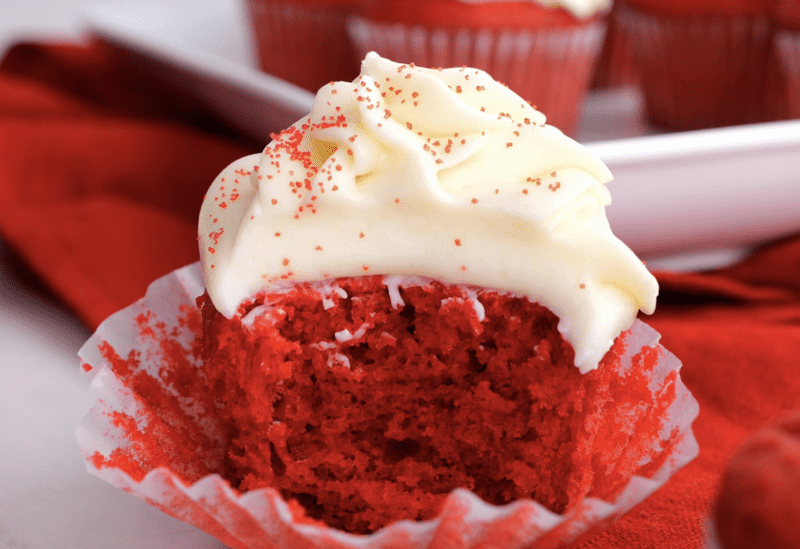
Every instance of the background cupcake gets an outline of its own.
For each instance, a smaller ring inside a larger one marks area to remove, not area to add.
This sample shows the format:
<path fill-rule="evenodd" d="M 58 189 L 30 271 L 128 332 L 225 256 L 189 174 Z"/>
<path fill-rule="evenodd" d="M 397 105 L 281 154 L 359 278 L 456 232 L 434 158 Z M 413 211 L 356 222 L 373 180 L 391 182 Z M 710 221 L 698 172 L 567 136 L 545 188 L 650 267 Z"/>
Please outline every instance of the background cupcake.
<path fill-rule="evenodd" d="M 771 0 L 618 0 L 618 16 L 621 30 L 632 46 L 643 76 L 641 82 L 646 101 L 648 116 L 653 123 L 668 129 L 685 130 L 761 122 L 769 118 L 765 97 L 772 25 L 770 13 Z"/>
<path fill-rule="evenodd" d="M 264 71 L 314 92 L 327 82 L 342 80 L 350 81 L 359 74 L 358 61 L 347 38 L 346 20 L 357 0 L 246 0 L 246 6 L 251 21 L 260 67 Z"/>
<path fill-rule="evenodd" d="M 784 87 L 786 108 L 782 115 L 789 118 L 800 118 L 800 2 L 793 0 L 783 0 L 778 2 L 775 12 L 775 27 L 774 39 L 775 51 L 781 73 L 785 83 Z"/>
<path fill-rule="evenodd" d="M 640 86 L 640 77 L 633 52 L 633 45 L 628 42 L 629 37 L 621 31 L 618 17 L 619 5 L 615 2 L 608 17 L 607 28 L 604 41 L 592 82 L 592 87 L 602 89 L 606 88 L 635 87 Z"/>
<path fill-rule="evenodd" d="M 713 515 L 715 541 L 721 549 L 800 549 L 800 408 L 787 412 L 753 432 L 731 458 L 724 470 Z"/>
<path fill-rule="evenodd" d="M 546 115 L 548 123 L 556 126 L 569 135 L 574 133 L 584 97 L 590 82 L 602 43 L 608 1 L 561 2 L 540 0 L 511 1 L 437 0 L 426 2 L 415 0 L 400 0 L 389 2 L 367 0 L 361 4 L 360 15 L 351 20 L 350 35 L 358 56 L 363 57 L 369 50 L 399 61 L 428 66 L 467 66 L 483 69 L 508 86 Z"/>

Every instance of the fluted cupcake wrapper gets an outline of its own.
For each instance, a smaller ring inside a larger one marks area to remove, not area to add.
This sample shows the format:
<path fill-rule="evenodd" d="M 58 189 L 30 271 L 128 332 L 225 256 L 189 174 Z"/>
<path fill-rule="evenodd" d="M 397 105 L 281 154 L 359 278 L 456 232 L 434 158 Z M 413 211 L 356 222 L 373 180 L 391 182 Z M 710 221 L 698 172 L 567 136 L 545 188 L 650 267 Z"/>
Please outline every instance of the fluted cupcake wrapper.
<path fill-rule="evenodd" d="M 350 11 L 345 4 L 309 3 L 290 0 L 247 0 L 245 4 L 250 20 L 260 67 L 266 72 L 316 93 L 318 89 L 331 81 L 351 81 L 359 75 L 359 59 L 355 57 L 346 32 L 346 21 Z"/>
<path fill-rule="evenodd" d="M 655 14 L 621 3 L 615 14 L 625 40 L 634 46 L 634 54 L 638 66 L 649 119 L 656 125 L 675 130 L 690 130 L 762 122 L 771 118 L 765 99 L 767 83 L 766 67 L 770 56 L 771 23 L 768 17 L 724 15 L 684 16 Z"/>
<path fill-rule="evenodd" d="M 781 69 L 785 79 L 786 87 L 786 98 L 788 110 L 785 114 L 791 118 L 800 118 L 800 31 L 781 30 L 776 32 L 774 40 L 777 54 Z"/>
<path fill-rule="evenodd" d="M 619 4 L 615 3 L 608 18 L 607 29 L 601 51 L 592 80 L 592 87 L 601 89 L 606 88 L 619 88 L 640 87 L 640 76 L 638 67 L 634 58 L 634 44 L 629 43 L 629 36 L 621 31 L 617 13 L 619 9 Z"/>
<path fill-rule="evenodd" d="M 611 524 L 665 483 L 673 473 L 698 455 L 698 446 L 690 428 L 699 407 L 676 373 L 681 362 L 658 345 L 661 357 L 650 378 L 650 388 L 654 395 L 667 394 L 675 396 L 662 420 L 660 466 L 648 477 L 634 476 L 611 502 L 585 497 L 562 516 L 551 512 L 532 500 L 517 501 L 504 506 L 489 505 L 468 490 L 453 490 L 436 519 L 422 522 L 398 521 L 370 535 L 354 535 L 299 518 L 275 489 L 260 489 L 241 494 L 224 479 L 226 431 L 205 391 L 195 344 L 201 328 L 195 298 L 205 290 L 199 262 L 175 271 L 153 283 L 143 299 L 107 319 L 80 350 L 82 365 L 99 400 L 77 428 L 77 436 L 89 472 L 238 549 L 294 547 L 357 549 L 455 549 L 490 546 L 500 549 L 528 547 L 555 548 L 593 534 Z M 626 340 L 627 350 L 622 360 L 635 363 L 634 355 L 644 347 L 656 347 L 660 335 L 637 320 Z M 666 385 L 673 383 L 675 391 L 664 391 Z"/>
<path fill-rule="evenodd" d="M 363 58 L 370 51 L 399 62 L 428 67 L 468 66 L 484 70 L 506 85 L 546 115 L 548 124 L 556 126 L 568 135 L 574 133 L 601 48 L 606 23 L 599 21 L 567 29 L 529 30 L 510 30 L 428 29 L 422 27 L 372 21 L 355 15 L 349 20 L 348 31 L 357 55 Z"/>

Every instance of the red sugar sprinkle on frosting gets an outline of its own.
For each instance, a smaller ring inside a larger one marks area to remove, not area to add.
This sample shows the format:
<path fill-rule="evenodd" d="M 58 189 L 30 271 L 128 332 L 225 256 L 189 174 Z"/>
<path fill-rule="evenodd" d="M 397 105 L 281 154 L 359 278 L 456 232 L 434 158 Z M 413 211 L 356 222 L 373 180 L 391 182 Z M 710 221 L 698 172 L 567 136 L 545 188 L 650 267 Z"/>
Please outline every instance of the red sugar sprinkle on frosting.
<path fill-rule="evenodd" d="M 218 244 L 219 239 L 222 235 L 224 232 L 224 230 L 225 229 L 221 228 L 217 231 L 213 232 L 209 234 L 209 238 L 213 240 L 215 245 Z"/>

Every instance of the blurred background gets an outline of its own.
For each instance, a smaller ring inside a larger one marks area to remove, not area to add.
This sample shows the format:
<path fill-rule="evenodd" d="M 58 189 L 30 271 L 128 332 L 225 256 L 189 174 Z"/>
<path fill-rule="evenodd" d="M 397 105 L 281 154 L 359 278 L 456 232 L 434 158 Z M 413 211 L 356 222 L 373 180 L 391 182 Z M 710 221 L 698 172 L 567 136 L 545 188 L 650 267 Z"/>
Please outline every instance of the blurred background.
<path fill-rule="evenodd" d="M 113 3 L 113 0 L 8 0 L 4 0 L 0 5 L 0 52 L 4 55 L 10 46 L 17 42 L 33 40 L 81 40 L 85 31 L 85 11 L 92 6 Z"/>
<path fill-rule="evenodd" d="M 354 79 L 360 57 L 371 48 L 393 59 L 431 65 L 481 65 L 527 98 L 540 93 L 537 103 L 553 122 L 597 153 L 615 173 L 608 216 L 615 233 L 659 272 L 696 274 L 733 265 L 765 243 L 792 238 L 800 229 L 800 128 L 791 77 L 775 77 L 777 59 L 765 49 L 774 27 L 759 20 L 736 43 L 747 49 L 757 41 L 766 56 L 722 84 L 724 101 L 698 84 L 698 74 L 717 73 L 729 51 L 664 39 L 663 28 L 633 0 L 619 1 L 612 18 L 533 17 L 538 38 L 517 27 L 528 15 L 494 21 L 487 32 L 469 26 L 487 18 L 460 8 L 458 18 L 434 10 L 410 21 L 406 2 L 362 2 L 357 19 L 349 19 L 355 2 L 330 2 L 337 13 L 316 17 L 298 1 L 240 0 L 0 0 L 0 113 L 0 400 L 0 547 L 49 548 L 173 547 L 222 548 L 221 543 L 86 474 L 73 429 L 94 403 L 75 353 L 103 318 L 140 297 L 151 280 L 196 259 L 196 216 L 205 188 L 227 162 L 261 149 L 275 132 L 309 112 L 316 87 L 334 78 Z M 679 43 L 684 61 L 711 53 L 691 71 L 668 72 L 664 48 Z M 544 44 L 546 69 L 526 69 L 533 44 Z M 523 76 L 548 74 L 544 93 Z M 321 38 L 323 45 L 294 43 L 295 37 Z M 753 111 L 739 107 L 731 97 L 759 104 Z M 679 91 L 701 95 L 660 94 L 676 81 Z M 787 33 L 780 44 L 789 52 L 797 40 Z M 451 21 L 455 27 L 431 30 L 440 21 Z M 771 94 L 749 84 L 759 80 Z M 642 46 L 631 55 L 630 40 Z"/>

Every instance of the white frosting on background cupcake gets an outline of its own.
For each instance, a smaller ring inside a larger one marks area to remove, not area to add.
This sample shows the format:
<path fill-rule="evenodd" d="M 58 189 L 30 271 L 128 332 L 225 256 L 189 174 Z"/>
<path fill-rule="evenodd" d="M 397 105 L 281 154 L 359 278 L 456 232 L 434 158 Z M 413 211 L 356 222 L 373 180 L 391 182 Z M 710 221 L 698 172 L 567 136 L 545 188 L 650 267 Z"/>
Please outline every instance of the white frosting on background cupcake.
<path fill-rule="evenodd" d="M 558 8 L 562 8 L 570 12 L 578 18 L 587 18 L 599 12 L 608 11 L 613 0 L 457 0 L 466 3 L 494 3 L 516 1 L 526 1 L 532 3 L 536 3 L 547 7 Z"/>

